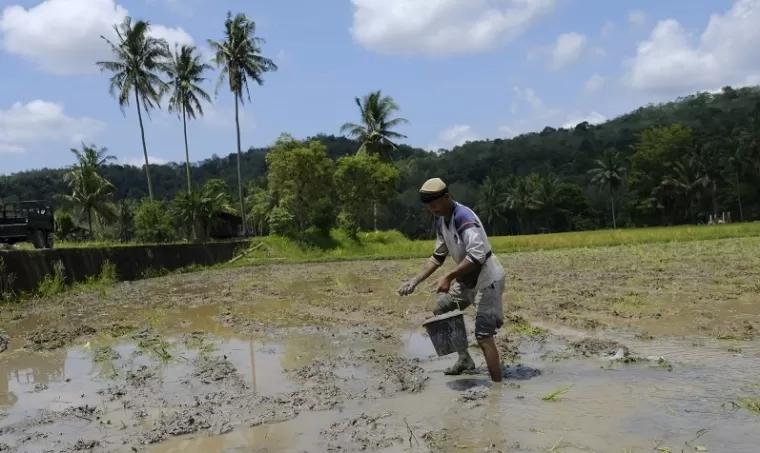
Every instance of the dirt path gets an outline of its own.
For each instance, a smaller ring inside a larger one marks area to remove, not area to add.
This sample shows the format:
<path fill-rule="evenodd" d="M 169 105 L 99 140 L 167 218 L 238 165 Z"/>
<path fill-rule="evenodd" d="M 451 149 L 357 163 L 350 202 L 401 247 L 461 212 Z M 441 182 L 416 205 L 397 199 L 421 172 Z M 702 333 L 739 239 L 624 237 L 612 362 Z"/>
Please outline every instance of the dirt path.
<path fill-rule="evenodd" d="M 754 452 L 760 438 L 753 409 L 759 398 L 760 344 L 756 341 L 759 240 L 742 240 L 513 255 L 502 258 L 510 273 L 507 295 L 508 321 L 499 337 L 506 380 L 492 387 L 477 349 L 472 350 L 479 368 L 470 375 L 454 378 L 441 374 L 453 357 L 438 358 L 419 325 L 432 307 L 433 298 L 425 292 L 403 300 L 392 293 L 399 282 L 419 266 L 419 261 L 342 263 L 245 268 L 171 276 L 4 308 L 0 317 L 0 385 L 0 452 L 91 451 L 95 452 L 362 451 L 508 451 L 512 452 L 649 451 L 655 448 L 690 451 Z"/>

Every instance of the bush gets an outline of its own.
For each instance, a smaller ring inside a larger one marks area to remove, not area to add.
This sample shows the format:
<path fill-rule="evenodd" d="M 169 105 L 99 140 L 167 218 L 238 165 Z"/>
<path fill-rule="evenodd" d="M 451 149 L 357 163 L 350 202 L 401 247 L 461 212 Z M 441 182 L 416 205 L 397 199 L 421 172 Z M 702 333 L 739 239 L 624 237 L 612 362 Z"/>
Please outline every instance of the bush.
<path fill-rule="evenodd" d="M 161 201 L 155 201 L 143 200 L 136 208 L 134 212 L 133 224 L 134 232 L 134 238 L 138 241 L 146 243 L 159 243 L 172 242 L 178 238 L 177 231 L 173 223 L 174 219 L 170 211 L 168 203 Z"/>

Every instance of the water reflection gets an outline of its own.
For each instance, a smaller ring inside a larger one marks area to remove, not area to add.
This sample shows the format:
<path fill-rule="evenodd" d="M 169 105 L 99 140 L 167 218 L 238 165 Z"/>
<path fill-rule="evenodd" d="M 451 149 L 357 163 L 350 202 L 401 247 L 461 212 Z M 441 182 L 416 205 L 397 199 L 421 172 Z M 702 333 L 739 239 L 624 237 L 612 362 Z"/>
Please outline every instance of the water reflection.
<path fill-rule="evenodd" d="M 0 403 L 0 407 L 12 407 L 19 401 L 18 392 L 25 388 L 33 388 L 37 385 L 46 386 L 52 381 L 59 381 L 66 378 L 67 351 L 57 351 L 41 356 L 36 354 L 12 352 L 4 353 L 0 360 Z"/>

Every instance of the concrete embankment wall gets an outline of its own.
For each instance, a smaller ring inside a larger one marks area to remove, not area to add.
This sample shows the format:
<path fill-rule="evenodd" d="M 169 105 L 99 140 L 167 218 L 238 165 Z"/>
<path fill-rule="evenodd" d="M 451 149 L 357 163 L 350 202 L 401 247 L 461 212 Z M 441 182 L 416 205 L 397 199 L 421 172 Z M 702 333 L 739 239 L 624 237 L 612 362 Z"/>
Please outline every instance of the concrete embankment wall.
<path fill-rule="evenodd" d="M 29 250 L 0 251 L 0 292 L 18 294 L 37 290 L 45 277 L 55 275 L 55 267 L 59 261 L 62 265 L 62 272 L 66 284 L 82 282 L 101 273 L 104 263 L 108 262 L 115 267 L 116 278 L 121 281 L 135 280 L 194 265 L 209 266 L 228 261 L 233 258 L 238 251 L 247 245 L 247 241 L 231 241 L 200 244 L 139 245 L 132 246 L 67 248 L 57 249 Z"/>

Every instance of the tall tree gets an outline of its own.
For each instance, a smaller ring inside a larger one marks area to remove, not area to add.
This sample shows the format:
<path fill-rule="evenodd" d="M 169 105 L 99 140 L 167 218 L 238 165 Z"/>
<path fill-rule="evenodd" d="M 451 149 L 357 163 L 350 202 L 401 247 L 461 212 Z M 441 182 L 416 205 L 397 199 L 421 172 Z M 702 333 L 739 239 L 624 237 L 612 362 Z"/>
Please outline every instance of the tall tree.
<path fill-rule="evenodd" d="M 380 90 L 365 95 L 362 99 L 356 96 L 355 100 L 360 112 L 360 124 L 346 122 L 341 128 L 340 132 L 362 143 L 359 152 L 366 152 L 372 154 L 377 154 L 385 161 L 391 161 L 392 151 L 397 148 L 393 140 L 404 139 L 408 137 L 393 130 L 400 125 L 409 123 L 406 118 L 393 118 L 400 108 L 391 96 L 383 96 Z"/>
<path fill-rule="evenodd" d="M 362 155 L 344 156 L 338 160 L 337 167 L 333 177 L 338 198 L 341 203 L 341 222 L 343 226 L 355 239 L 360 223 L 369 215 L 369 201 L 374 205 L 378 202 L 388 202 L 395 194 L 396 183 L 399 177 L 399 171 L 394 165 L 382 162 L 377 155 L 360 154 Z M 373 228 L 378 229 L 375 223 Z"/>
<path fill-rule="evenodd" d="M 193 232 L 196 240 L 203 241 L 208 239 L 218 214 L 232 211 L 230 198 L 226 182 L 221 179 L 209 179 L 202 186 L 195 190 L 187 193 L 182 193 L 175 198 L 173 206 L 173 212 L 182 222 L 189 232 Z"/>
<path fill-rule="evenodd" d="M 727 183 L 733 187 L 736 193 L 738 205 L 740 222 L 744 222 L 744 216 L 742 198 L 742 179 L 746 173 L 746 163 L 741 142 L 734 137 L 732 141 L 733 147 L 733 153 L 730 154 L 723 166 L 724 178 Z"/>
<path fill-rule="evenodd" d="M 319 207 L 330 201 L 333 190 L 333 162 L 327 155 L 325 146 L 317 141 L 312 141 L 305 145 L 288 134 L 284 134 L 280 136 L 272 149 L 265 157 L 268 165 L 267 186 L 268 190 L 273 199 L 277 200 L 277 205 L 291 214 L 295 222 L 295 226 L 300 232 L 312 226 L 316 226 L 313 221 Z"/>
<path fill-rule="evenodd" d="M 401 109 L 391 96 L 383 96 L 380 90 L 365 95 L 362 99 L 356 97 L 355 102 L 360 112 L 360 124 L 348 122 L 343 124 L 340 131 L 361 143 L 358 153 L 374 154 L 379 156 L 382 162 L 392 162 L 392 152 L 398 147 L 393 140 L 408 138 L 392 129 L 409 122 L 406 118 L 392 118 Z M 377 204 L 376 201 L 373 205 L 373 223 L 377 232 Z"/>
<path fill-rule="evenodd" d="M 504 220 L 506 198 L 504 192 L 504 185 L 501 180 L 491 176 L 486 176 L 481 187 L 481 195 L 476 205 L 479 215 L 490 230 L 490 234 L 495 236 L 497 233 L 497 226 Z"/>
<path fill-rule="evenodd" d="M 256 35 L 256 24 L 254 20 L 250 19 L 243 13 L 239 13 L 234 16 L 228 11 L 224 26 L 224 37 L 222 41 L 208 40 L 208 44 L 213 50 L 215 54 L 213 61 L 221 69 L 217 84 L 216 92 L 227 79 L 229 88 L 235 99 L 235 116 L 237 144 L 237 168 L 238 190 L 240 206 L 240 215 L 242 216 L 244 233 L 248 231 L 246 219 L 245 201 L 241 169 L 241 145 L 239 115 L 239 106 L 244 103 L 243 94 L 245 90 L 246 98 L 250 103 L 249 79 L 263 86 L 263 74 L 267 72 L 276 71 L 279 67 L 270 59 L 261 56 L 261 45 L 265 43 L 264 39 Z"/>
<path fill-rule="evenodd" d="M 142 113 L 143 108 L 149 116 L 150 109 L 158 107 L 159 102 L 168 87 L 158 74 L 167 71 L 167 62 L 170 57 L 170 52 L 166 40 L 149 36 L 150 22 L 139 20 L 133 24 L 131 16 L 127 16 L 122 23 L 114 26 L 117 38 L 115 43 L 103 36 L 100 37 L 109 44 L 115 61 L 100 61 L 96 63 L 102 72 L 111 72 L 109 93 L 117 98 L 122 114 L 125 107 L 129 107 L 130 95 L 134 97 L 137 110 L 145 162 L 145 168 L 149 197 L 153 201 L 153 192 Z"/>
<path fill-rule="evenodd" d="M 697 216 L 695 204 L 700 197 L 705 186 L 705 178 L 696 155 L 692 154 L 688 154 L 683 156 L 677 161 L 672 164 L 673 175 L 666 177 L 664 182 L 672 188 L 683 200 L 685 217 L 688 221 L 693 222 L 697 221 Z"/>
<path fill-rule="evenodd" d="M 184 142 L 186 155 L 186 169 L 187 189 L 188 195 L 192 192 L 190 168 L 189 150 L 187 132 L 187 118 L 196 119 L 196 114 L 203 115 L 201 100 L 211 103 L 211 98 L 199 85 L 206 80 L 202 74 L 212 66 L 201 62 L 201 58 L 194 46 L 184 45 L 175 49 L 167 68 L 169 79 L 167 83 L 171 92 L 171 96 L 169 100 L 169 112 L 179 112 L 183 123 Z"/>
<path fill-rule="evenodd" d="M 590 169 L 588 173 L 592 176 L 592 184 L 596 185 L 601 189 L 607 188 L 609 196 L 613 223 L 613 228 L 616 228 L 616 218 L 614 196 L 615 192 L 622 186 L 626 171 L 626 166 L 619 152 L 613 149 L 606 149 L 601 158 L 595 161 L 596 168 Z"/>
<path fill-rule="evenodd" d="M 82 149 L 71 148 L 71 152 L 75 155 L 76 161 L 64 176 L 64 180 L 68 183 L 71 189 L 71 194 L 60 195 L 60 198 L 77 206 L 86 215 L 90 237 L 92 238 L 93 213 L 108 221 L 115 219 L 116 215 L 115 210 L 111 202 L 111 198 L 115 190 L 114 186 L 99 173 L 108 162 L 115 160 L 114 156 L 108 155 L 106 148 L 97 149 L 94 145 L 90 146 L 82 145 Z"/>

